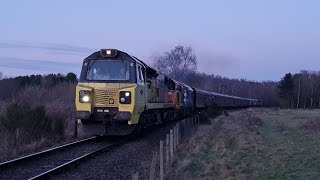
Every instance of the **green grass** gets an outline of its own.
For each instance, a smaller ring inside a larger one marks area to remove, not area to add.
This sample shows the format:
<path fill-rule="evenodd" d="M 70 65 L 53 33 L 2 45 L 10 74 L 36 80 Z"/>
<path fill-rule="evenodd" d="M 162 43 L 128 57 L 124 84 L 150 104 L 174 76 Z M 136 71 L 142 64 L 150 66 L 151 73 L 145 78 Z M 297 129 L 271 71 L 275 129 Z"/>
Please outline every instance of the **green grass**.
<path fill-rule="evenodd" d="M 297 118 L 296 114 L 291 114 L 287 113 L 282 115 L 274 116 L 276 115 L 266 116 L 262 119 L 265 123 L 262 129 L 262 133 L 265 146 L 264 152 L 266 153 L 264 171 L 260 173 L 260 179 L 317 179 L 320 174 L 319 170 L 320 168 L 320 144 L 319 135 L 308 133 L 299 127 L 299 124 L 302 123 L 308 119 L 313 118 L 315 114 L 311 110 L 310 117 L 306 113 L 303 119 Z M 282 131 L 276 128 L 276 124 L 280 122 L 284 127 Z"/>
<path fill-rule="evenodd" d="M 218 117 L 223 123 L 219 130 L 211 131 L 217 121 L 213 121 L 213 124 L 203 127 L 187 144 L 183 144 L 174 165 L 176 170 L 174 171 L 176 179 L 319 179 L 320 175 L 320 135 L 314 132 L 310 132 L 302 128 L 301 125 L 311 120 L 320 119 L 320 110 L 279 110 L 281 111 L 272 110 L 257 112 L 254 109 L 251 114 L 244 112 L 236 112 L 231 114 L 230 117 Z M 255 126 L 249 123 L 245 120 L 255 117 L 260 118 L 263 122 L 257 131 L 253 130 Z M 183 160 L 188 160 L 189 163 L 179 167 L 179 163 Z"/>

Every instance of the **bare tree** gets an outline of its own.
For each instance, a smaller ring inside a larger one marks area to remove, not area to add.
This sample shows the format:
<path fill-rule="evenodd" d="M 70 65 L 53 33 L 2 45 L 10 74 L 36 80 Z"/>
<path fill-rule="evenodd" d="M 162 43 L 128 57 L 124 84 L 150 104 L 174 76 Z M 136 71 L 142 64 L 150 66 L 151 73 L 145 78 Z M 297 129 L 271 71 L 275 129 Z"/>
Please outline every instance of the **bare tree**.
<path fill-rule="evenodd" d="M 302 77 L 301 79 L 301 74 L 295 74 L 294 77 L 294 83 L 299 85 L 297 86 L 298 88 L 296 91 L 297 95 L 295 96 L 297 97 L 296 108 L 299 108 L 300 106 L 301 89 L 301 81 Z"/>
<path fill-rule="evenodd" d="M 185 81 L 185 76 L 190 73 L 196 72 L 197 66 L 197 58 L 193 50 L 190 46 L 185 47 L 180 45 L 175 47 L 171 51 L 167 52 L 162 56 L 156 58 L 155 60 L 154 67 L 158 69 L 161 72 L 167 75 L 168 75 L 174 79 L 181 81 Z"/>

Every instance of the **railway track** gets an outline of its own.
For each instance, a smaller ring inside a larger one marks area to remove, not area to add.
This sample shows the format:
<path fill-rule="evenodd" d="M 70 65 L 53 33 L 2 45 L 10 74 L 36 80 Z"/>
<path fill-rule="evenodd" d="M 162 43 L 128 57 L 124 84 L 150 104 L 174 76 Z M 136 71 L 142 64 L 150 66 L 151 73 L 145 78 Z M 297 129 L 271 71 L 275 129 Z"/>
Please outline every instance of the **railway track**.
<path fill-rule="evenodd" d="M 65 170 L 71 166 L 73 166 L 82 161 L 88 158 L 103 152 L 110 150 L 126 141 L 126 138 L 116 138 L 112 139 L 112 140 L 97 136 L 74 142 L 53 148 L 32 154 L 15 159 L 0 163 L 0 179 L 48 179 L 54 174 L 58 173 Z"/>

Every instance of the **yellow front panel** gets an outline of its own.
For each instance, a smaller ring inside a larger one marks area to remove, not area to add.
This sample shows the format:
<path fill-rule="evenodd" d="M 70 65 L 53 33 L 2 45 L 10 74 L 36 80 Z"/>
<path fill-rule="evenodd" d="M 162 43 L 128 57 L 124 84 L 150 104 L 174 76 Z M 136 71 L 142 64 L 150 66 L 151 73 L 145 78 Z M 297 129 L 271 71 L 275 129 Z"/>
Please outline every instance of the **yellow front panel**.
<path fill-rule="evenodd" d="M 118 83 L 79 83 L 76 89 L 76 105 L 77 111 L 88 111 L 92 113 L 94 107 L 118 107 L 118 112 L 131 112 L 132 117 L 128 124 L 134 124 L 138 123 L 140 115 L 144 110 L 145 104 L 145 86 L 141 86 L 136 84 Z M 79 103 L 79 90 L 91 90 L 92 99 L 91 103 Z M 119 104 L 119 91 L 131 91 L 131 104 Z"/>
<path fill-rule="evenodd" d="M 95 88 L 93 91 L 94 102 L 94 106 L 97 107 L 118 107 L 119 101 L 118 93 L 118 89 L 103 89 Z"/>

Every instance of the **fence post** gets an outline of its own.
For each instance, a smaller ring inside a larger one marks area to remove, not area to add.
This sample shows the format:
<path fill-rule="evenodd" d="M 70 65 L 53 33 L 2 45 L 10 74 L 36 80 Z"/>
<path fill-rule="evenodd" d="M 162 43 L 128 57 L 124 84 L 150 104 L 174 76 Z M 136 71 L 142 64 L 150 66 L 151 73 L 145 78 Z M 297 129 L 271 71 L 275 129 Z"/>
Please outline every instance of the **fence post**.
<path fill-rule="evenodd" d="M 174 140 L 174 151 L 175 151 L 177 146 L 176 142 L 177 136 L 176 137 L 177 130 L 176 129 L 176 125 L 173 126 Z"/>
<path fill-rule="evenodd" d="M 179 144 L 179 140 L 180 136 L 179 132 L 180 126 L 180 121 L 177 125 L 177 137 L 176 135 L 177 143 L 176 143 L 178 147 Z"/>
<path fill-rule="evenodd" d="M 163 180 L 164 176 L 164 170 L 163 172 L 164 167 L 162 166 L 164 166 L 163 159 L 163 141 L 160 141 L 160 180 Z"/>
<path fill-rule="evenodd" d="M 149 178 L 150 180 L 154 180 L 155 179 L 156 169 L 156 163 L 157 159 L 156 156 L 156 152 L 153 156 L 150 169 L 150 173 Z"/>
<path fill-rule="evenodd" d="M 176 149 L 176 128 L 174 125 L 173 130 L 173 151 L 177 150 Z"/>
<path fill-rule="evenodd" d="M 132 180 L 138 180 L 138 172 L 134 174 L 132 174 Z"/>
<path fill-rule="evenodd" d="M 195 131 L 195 117 L 193 117 L 192 120 L 192 135 Z"/>
<path fill-rule="evenodd" d="M 196 124 L 199 125 L 198 116 L 199 115 L 194 116 L 196 117 Z"/>
<path fill-rule="evenodd" d="M 188 119 L 185 119 L 184 125 L 185 129 L 185 135 L 184 139 L 187 138 L 188 134 L 188 129 L 187 125 Z"/>
<path fill-rule="evenodd" d="M 177 141 L 177 136 L 178 132 L 177 134 L 178 129 L 176 124 L 174 127 L 175 132 L 174 133 L 175 138 L 174 141 L 175 146 L 174 149 L 177 150 L 177 144 L 178 146 Z"/>
<path fill-rule="evenodd" d="M 178 131 L 179 127 L 178 129 L 178 123 L 176 126 L 176 150 L 178 146 L 178 141 L 179 137 L 177 136 L 179 136 Z"/>
<path fill-rule="evenodd" d="M 166 171 L 168 174 L 169 170 L 169 141 L 170 143 L 169 138 L 169 134 L 166 134 Z"/>
<path fill-rule="evenodd" d="M 190 118 L 188 118 L 187 123 L 187 133 L 188 131 L 187 135 L 188 133 L 188 138 L 189 138 L 191 133 L 190 130 Z"/>
<path fill-rule="evenodd" d="M 170 130 L 170 159 L 172 163 L 173 157 L 173 130 Z"/>
<path fill-rule="evenodd" d="M 185 120 L 182 120 L 181 124 L 182 126 L 183 132 L 182 130 L 181 136 L 182 141 L 183 140 L 185 135 Z"/>
<path fill-rule="evenodd" d="M 194 128 L 194 117 L 192 117 L 191 120 L 191 134 L 193 134 Z"/>

